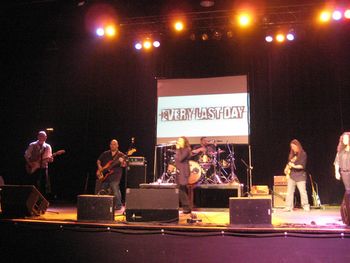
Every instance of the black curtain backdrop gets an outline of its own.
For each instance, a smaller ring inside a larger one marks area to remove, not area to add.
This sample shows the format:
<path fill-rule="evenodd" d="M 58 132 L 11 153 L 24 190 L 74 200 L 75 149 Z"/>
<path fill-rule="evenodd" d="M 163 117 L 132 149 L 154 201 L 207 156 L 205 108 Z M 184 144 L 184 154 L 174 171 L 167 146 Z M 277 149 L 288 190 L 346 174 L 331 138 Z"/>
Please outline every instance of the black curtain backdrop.
<path fill-rule="evenodd" d="M 253 173 L 253 184 L 265 184 L 272 187 L 274 175 L 281 175 L 287 159 L 290 141 L 295 138 L 300 140 L 308 154 L 308 170 L 318 184 L 322 203 L 339 203 L 343 193 L 343 184 L 334 179 L 333 162 L 339 137 L 342 132 L 350 129 L 349 111 L 350 79 L 348 72 L 350 61 L 349 41 L 350 37 L 349 25 L 339 23 L 328 28 L 318 28 L 301 24 L 296 40 L 292 43 L 280 45 L 264 43 L 263 31 L 257 30 L 246 35 L 237 35 L 233 38 L 206 42 L 165 36 L 159 49 L 146 53 L 138 52 L 132 48 L 131 41 L 122 36 L 118 42 L 103 43 L 84 32 L 84 13 L 80 11 L 71 16 L 62 16 L 63 11 L 50 13 L 38 10 L 31 15 L 14 17 L 9 15 L 5 17 L 5 25 L 13 23 L 12 27 L 6 29 L 1 41 L 2 73 L 1 117 L 3 140 L 1 150 L 0 175 L 4 177 L 6 183 L 23 183 L 25 178 L 23 154 L 28 144 L 35 139 L 37 131 L 49 127 L 55 128 L 47 140 L 55 150 L 66 149 L 66 154 L 58 157 L 50 167 L 54 192 L 59 199 L 73 198 L 78 194 L 92 191 L 95 175 L 96 159 L 102 151 L 107 150 L 111 138 L 117 138 L 123 151 L 127 150 L 131 137 L 135 137 L 139 155 L 145 156 L 148 161 L 148 179 L 153 179 L 153 159 L 155 143 L 156 115 L 156 88 L 157 78 L 193 78 L 226 76 L 247 74 L 249 79 L 251 114 L 251 141 Z M 242 182 L 246 184 L 246 171 L 241 159 L 248 161 L 247 145 L 235 145 L 237 173 Z"/>

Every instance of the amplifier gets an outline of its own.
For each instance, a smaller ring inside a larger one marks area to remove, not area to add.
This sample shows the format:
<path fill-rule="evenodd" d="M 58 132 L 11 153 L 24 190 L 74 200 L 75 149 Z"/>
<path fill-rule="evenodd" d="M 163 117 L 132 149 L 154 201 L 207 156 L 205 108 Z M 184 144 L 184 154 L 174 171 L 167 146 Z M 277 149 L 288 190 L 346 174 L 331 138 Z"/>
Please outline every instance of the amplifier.
<path fill-rule="evenodd" d="M 128 159 L 128 165 L 131 166 L 140 166 L 145 165 L 146 162 L 145 157 L 139 156 L 129 156 Z"/>
<path fill-rule="evenodd" d="M 277 175 L 279 176 L 274 176 L 274 185 L 287 185 L 287 177 L 284 175 Z"/>

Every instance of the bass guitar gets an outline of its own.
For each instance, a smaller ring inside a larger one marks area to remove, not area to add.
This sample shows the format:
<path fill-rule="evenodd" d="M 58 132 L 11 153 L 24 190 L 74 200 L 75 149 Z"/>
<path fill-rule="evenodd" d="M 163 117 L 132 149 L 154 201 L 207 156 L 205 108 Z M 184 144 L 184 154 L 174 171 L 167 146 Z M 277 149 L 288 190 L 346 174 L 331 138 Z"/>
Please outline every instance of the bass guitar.
<path fill-rule="evenodd" d="M 319 208 L 321 207 L 321 203 L 320 198 L 318 194 L 318 189 L 316 190 L 314 186 L 315 183 L 314 182 L 310 173 L 309 172 L 310 181 L 312 189 L 312 195 L 313 203 L 314 207 Z M 317 184 L 316 187 L 317 189 Z"/>
<path fill-rule="evenodd" d="M 25 168 L 27 173 L 30 174 L 32 174 L 40 168 L 41 163 L 46 162 L 50 159 L 54 157 L 65 153 L 65 150 L 59 150 L 51 155 L 51 157 L 48 157 L 38 161 L 30 162 L 26 162 Z"/>
<path fill-rule="evenodd" d="M 105 181 L 108 177 L 110 175 L 114 172 L 113 167 L 112 169 L 110 168 L 114 166 L 115 163 L 119 161 L 120 163 L 120 167 L 126 167 L 127 165 L 128 155 L 118 156 L 118 160 L 114 159 L 111 160 L 106 163 L 101 169 L 97 169 L 96 174 L 97 179 L 101 181 L 101 182 Z"/>

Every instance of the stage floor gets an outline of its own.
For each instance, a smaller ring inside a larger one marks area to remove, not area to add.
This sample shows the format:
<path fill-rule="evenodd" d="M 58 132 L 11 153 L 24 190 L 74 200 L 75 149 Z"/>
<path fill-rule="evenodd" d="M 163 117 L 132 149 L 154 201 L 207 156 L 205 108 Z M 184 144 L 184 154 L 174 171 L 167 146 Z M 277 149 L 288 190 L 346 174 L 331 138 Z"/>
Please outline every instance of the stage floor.
<path fill-rule="evenodd" d="M 76 204 L 59 203 L 52 203 L 43 215 L 35 217 L 19 218 L 4 218 L 0 221 L 7 221 L 27 223 L 55 224 L 70 225 L 78 225 L 102 227 L 106 226 L 114 228 L 170 229 L 177 230 L 186 229 L 184 230 L 205 231 L 246 231 L 287 232 L 305 232 L 328 233 L 350 233 L 350 228 L 342 222 L 340 214 L 339 206 L 323 206 L 317 209 L 312 209 L 308 212 L 299 209 L 295 209 L 291 212 L 284 212 L 283 209 L 272 208 L 272 225 L 230 225 L 230 212 L 228 208 L 197 208 L 190 214 L 183 214 L 181 210 L 179 212 L 179 221 L 167 223 L 161 222 L 127 222 L 124 211 L 116 211 L 114 221 L 77 221 L 77 208 Z M 196 218 L 191 222 L 187 221 L 192 218 Z"/>

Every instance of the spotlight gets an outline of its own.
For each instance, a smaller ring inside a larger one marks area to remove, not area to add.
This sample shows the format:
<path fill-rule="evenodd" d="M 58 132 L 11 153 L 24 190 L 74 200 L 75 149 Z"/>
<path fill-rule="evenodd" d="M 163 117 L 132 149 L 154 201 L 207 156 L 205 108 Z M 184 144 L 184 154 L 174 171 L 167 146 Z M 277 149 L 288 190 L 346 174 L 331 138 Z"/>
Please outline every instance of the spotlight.
<path fill-rule="evenodd" d="M 158 41 L 154 41 L 153 44 L 154 47 L 158 48 L 160 46 L 160 42 Z"/>
<path fill-rule="evenodd" d="M 143 43 L 143 48 L 148 49 L 150 49 L 152 46 L 152 44 L 150 40 L 145 40 Z"/>
<path fill-rule="evenodd" d="M 232 31 L 228 31 L 226 34 L 227 38 L 232 38 L 233 36 L 233 32 Z"/>
<path fill-rule="evenodd" d="M 96 31 L 96 35 L 100 37 L 104 36 L 105 33 L 103 28 L 97 28 Z"/>
<path fill-rule="evenodd" d="M 346 11 L 345 9 L 344 16 L 346 19 L 350 19 L 350 9 L 347 9 Z"/>
<path fill-rule="evenodd" d="M 273 37 L 270 35 L 269 35 L 265 37 L 265 41 L 270 43 L 271 42 L 273 41 Z"/>
<path fill-rule="evenodd" d="M 179 32 L 183 31 L 184 27 L 184 23 L 180 21 L 178 21 L 174 23 L 174 27 L 175 31 Z"/>
<path fill-rule="evenodd" d="M 214 31 L 213 34 L 212 38 L 216 40 L 220 40 L 222 36 L 222 33 L 218 31 Z"/>
<path fill-rule="evenodd" d="M 111 26 L 107 26 L 105 29 L 105 32 L 107 36 L 112 37 L 114 37 L 116 34 L 116 29 L 113 25 L 109 25 Z"/>
<path fill-rule="evenodd" d="M 295 37 L 293 33 L 288 33 L 286 36 L 287 40 L 292 41 L 296 38 Z"/>
<path fill-rule="evenodd" d="M 325 23 L 330 21 L 331 17 L 331 13 L 328 11 L 323 11 L 320 13 L 319 20 L 320 22 Z"/>
<path fill-rule="evenodd" d="M 135 49 L 139 50 L 142 49 L 142 44 L 139 42 L 138 42 L 134 45 Z"/>
<path fill-rule="evenodd" d="M 238 16 L 238 24 L 242 27 L 248 27 L 251 23 L 251 21 L 252 19 L 250 15 L 245 13 L 243 13 Z"/>
<path fill-rule="evenodd" d="M 339 10 L 335 10 L 332 15 L 333 20 L 339 21 L 342 17 L 342 14 Z"/>
<path fill-rule="evenodd" d="M 196 36 L 195 33 L 191 33 L 189 37 L 191 39 L 189 40 L 195 41 L 196 40 Z"/>
<path fill-rule="evenodd" d="M 201 36 L 201 38 L 203 41 L 207 41 L 209 38 L 208 34 L 207 33 L 203 33 Z"/>
<path fill-rule="evenodd" d="M 276 37 L 276 41 L 282 43 L 280 42 L 284 42 L 285 38 L 286 37 L 282 34 L 277 34 Z"/>

